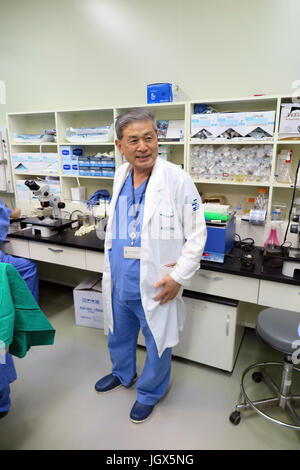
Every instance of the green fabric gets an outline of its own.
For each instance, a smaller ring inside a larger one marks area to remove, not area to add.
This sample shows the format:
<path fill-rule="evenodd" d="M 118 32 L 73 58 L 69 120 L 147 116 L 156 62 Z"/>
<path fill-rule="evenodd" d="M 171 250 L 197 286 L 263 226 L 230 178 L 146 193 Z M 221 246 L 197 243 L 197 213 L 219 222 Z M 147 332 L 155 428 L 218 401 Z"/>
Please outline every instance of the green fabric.
<path fill-rule="evenodd" d="M 49 345 L 54 343 L 55 330 L 39 307 L 25 282 L 19 273 L 12 265 L 4 263 L 0 263 L 0 342 L 4 343 L 5 347 L 9 346 L 9 352 L 14 355 L 20 358 L 24 357 L 29 349 L 33 346 L 42 345 Z"/>

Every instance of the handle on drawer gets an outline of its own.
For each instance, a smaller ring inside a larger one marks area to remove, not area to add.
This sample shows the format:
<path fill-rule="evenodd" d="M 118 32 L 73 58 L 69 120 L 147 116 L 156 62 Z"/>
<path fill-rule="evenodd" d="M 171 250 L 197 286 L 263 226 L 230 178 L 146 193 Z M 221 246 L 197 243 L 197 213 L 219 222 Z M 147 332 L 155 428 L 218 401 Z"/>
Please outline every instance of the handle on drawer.
<path fill-rule="evenodd" d="M 229 336 L 230 320 L 230 315 L 227 315 L 226 320 L 226 336 Z"/>
<path fill-rule="evenodd" d="M 48 247 L 48 251 L 49 250 L 56 253 L 60 253 L 64 251 L 63 249 L 54 249 L 50 247 Z"/>
<path fill-rule="evenodd" d="M 203 273 L 199 273 L 199 276 L 209 280 L 217 281 L 219 280 L 223 280 L 224 278 L 220 276 L 216 276 L 212 277 Z"/>

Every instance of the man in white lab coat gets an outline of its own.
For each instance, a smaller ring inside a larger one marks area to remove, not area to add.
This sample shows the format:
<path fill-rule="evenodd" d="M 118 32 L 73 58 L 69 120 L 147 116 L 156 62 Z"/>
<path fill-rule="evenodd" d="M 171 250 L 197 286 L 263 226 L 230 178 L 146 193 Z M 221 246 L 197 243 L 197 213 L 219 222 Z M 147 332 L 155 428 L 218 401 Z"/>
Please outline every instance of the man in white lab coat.
<path fill-rule="evenodd" d="M 137 108 L 123 114 L 116 120 L 117 147 L 127 161 L 116 171 L 105 243 L 105 264 L 102 284 L 104 308 L 109 328 L 108 345 L 112 363 L 112 373 L 99 380 L 95 386 L 97 392 L 104 393 L 121 386 L 129 387 L 136 381 L 136 347 L 140 328 L 145 338 L 147 356 L 143 370 L 136 383 L 137 399 L 130 413 L 130 420 L 136 423 L 144 422 L 150 415 L 155 405 L 163 396 L 168 386 L 171 370 L 171 348 L 177 344 L 184 320 L 184 306 L 182 292 L 198 269 L 206 240 L 206 225 L 200 196 L 190 176 L 178 166 L 157 157 L 158 153 L 157 127 L 154 117 L 148 110 Z"/>

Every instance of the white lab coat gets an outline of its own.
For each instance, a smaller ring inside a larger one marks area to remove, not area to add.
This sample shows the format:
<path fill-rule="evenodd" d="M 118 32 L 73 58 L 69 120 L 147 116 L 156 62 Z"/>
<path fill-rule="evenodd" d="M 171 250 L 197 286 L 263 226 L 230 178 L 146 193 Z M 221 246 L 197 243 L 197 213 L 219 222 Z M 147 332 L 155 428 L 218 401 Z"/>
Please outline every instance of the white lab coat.
<path fill-rule="evenodd" d="M 183 327 L 185 314 L 182 296 L 183 287 L 188 286 L 190 280 L 199 267 L 206 240 L 206 227 L 202 203 L 198 192 L 190 176 L 179 167 L 158 157 L 153 168 L 146 192 L 141 237 L 140 282 L 141 299 L 147 322 L 156 343 L 159 357 L 166 348 L 175 346 L 179 340 L 179 332 Z M 102 285 L 104 310 L 107 318 L 109 329 L 113 334 L 113 324 L 112 303 L 111 299 L 112 287 L 108 250 L 112 247 L 112 240 L 114 216 L 117 199 L 130 170 L 130 163 L 125 163 L 118 170 L 115 176 L 112 199 L 110 205 L 108 222 L 106 231 L 104 271 Z M 154 289 L 154 284 L 168 273 L 182 286 L 176 298 L 162 305 L 154 299 L 163 288 Z M 177 263 L 175 267 L 166 269 L 165 264 Z"/>

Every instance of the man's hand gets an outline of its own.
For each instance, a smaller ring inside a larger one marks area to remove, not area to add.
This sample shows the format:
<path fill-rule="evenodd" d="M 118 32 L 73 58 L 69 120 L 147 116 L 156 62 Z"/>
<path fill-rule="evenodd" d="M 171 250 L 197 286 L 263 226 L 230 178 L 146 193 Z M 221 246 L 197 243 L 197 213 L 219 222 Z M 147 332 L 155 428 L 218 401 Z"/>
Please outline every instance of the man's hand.
<path fill-rule="evenodd" d="M 17 209 L 13 209 L 10 216 L 11 219 L 18 219 L 20 216 L 21 211 L 18 207 Z"/>
<path fill-rule="evenodd" d="M 156 288 L 163 287 L 163 290 L 156 296 L 154 300 L 159 301 L 160 299 L 160 305 L 162 305 L 175 298 L 179 291 L 181 286 L 182 285 L 178 283 L 168 274 L 165 276 L 157 282 L 155 283 L 154 287 Z"/>

